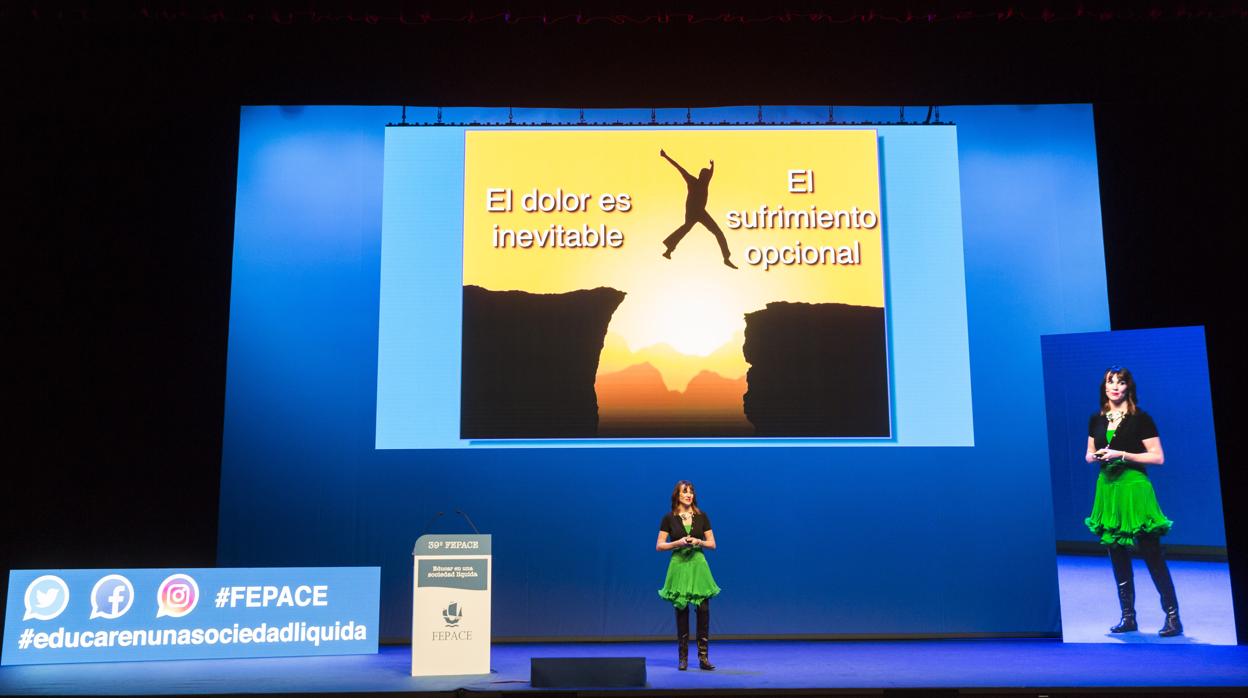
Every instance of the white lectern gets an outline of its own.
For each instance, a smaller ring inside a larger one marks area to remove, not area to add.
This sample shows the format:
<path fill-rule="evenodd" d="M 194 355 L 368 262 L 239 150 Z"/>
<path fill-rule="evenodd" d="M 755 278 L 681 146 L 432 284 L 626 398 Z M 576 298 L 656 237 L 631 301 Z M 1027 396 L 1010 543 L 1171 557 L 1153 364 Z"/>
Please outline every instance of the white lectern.
<path fill-rule="evenodd" d="M 414 573 L 411 676 L 488 674 L 490 670 L 492 559 L 490 535 L 439 534 L 420 536 L 413 551 Z"/>

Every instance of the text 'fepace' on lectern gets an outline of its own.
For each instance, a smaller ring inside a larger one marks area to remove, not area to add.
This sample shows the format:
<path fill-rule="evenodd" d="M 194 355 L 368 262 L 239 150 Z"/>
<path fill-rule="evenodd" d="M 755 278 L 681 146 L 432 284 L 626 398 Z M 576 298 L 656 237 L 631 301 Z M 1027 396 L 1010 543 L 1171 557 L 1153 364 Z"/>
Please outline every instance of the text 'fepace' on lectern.
<path fill-rule="evenodd" d="M 491 535 L 438 534 L 420 536 L 413 551 L 414 572 L 412 636 L 412 676 L 488 674 L 490 670 L 492 568 Z"/>

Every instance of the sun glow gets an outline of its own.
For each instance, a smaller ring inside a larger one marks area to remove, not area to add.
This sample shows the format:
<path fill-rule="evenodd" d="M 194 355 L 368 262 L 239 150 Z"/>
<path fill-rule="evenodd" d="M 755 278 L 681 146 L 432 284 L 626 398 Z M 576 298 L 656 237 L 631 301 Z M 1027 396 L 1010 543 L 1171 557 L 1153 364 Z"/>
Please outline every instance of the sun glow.
<path fill-rule="evenodd" d="M 664 343 L 685 355 L 708 356 L 745 328 L 744 313 L 759 309 L 757 300 L 749 298 L 744 289 L 731 283 L 735 272 L 720 263 L 713 238 L 709 235 L 687 239 L 670 262 L 653 253 L 652 273 L 626 291 L 628 295 L 612 318 L 611 331 L 625 340 L 633 350 Z"/>

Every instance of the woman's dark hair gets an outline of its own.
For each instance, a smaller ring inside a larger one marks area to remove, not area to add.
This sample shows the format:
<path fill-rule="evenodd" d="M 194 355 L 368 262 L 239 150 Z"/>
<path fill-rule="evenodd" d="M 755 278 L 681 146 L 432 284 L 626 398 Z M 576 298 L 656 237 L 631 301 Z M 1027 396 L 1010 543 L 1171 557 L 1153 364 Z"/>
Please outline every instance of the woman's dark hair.
<path fill-rule="evenodd" d="M 693 499 L 691 503 L 691 511 L 695 514 L 700 514 L 701 512 L 697 505 L 697 499 L 696 490 L 692 482 L 685 480 L 680 480 L 675 484 L 671 497 L 671 503 L 672 513 L 678 513 L 680 505 L 679 497 L 682 487 L 687 487 L 693 495 Z"/>
<path fill-rule="evenodd" d="M 1125 402 L 1127 407 L 1126 412 L 1133 415 L 1138 411 L 1136 383 L 1130 370 L 1125 367 L 1115 365 L 1106 369 L 1103 378 L 1098 387 L 1098 396 L 1102 413 L 1107 413 L 1110 408 L 1110 402 L 1105 388 L 1106 384 L 1111 378 L 1116 377 L 1122 382 L 1126 384 Z"/>

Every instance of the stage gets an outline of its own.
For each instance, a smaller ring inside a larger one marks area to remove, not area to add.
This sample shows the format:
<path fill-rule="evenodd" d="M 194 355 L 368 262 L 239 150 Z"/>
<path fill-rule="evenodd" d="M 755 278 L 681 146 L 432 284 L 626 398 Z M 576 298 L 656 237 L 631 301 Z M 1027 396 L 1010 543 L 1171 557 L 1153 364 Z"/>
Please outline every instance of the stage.
<path fill-rule="evenodd" d="M 1159 689 L 1179 686 L 1203 689 L 1226 689 L 1248 686 L 1248 646 L 1068 644 L 1053 640 L 926 640 L 916 641 L 721 641 L 711 646 L 717 671 L 676 671 L 674 643 L 503 644 L 494 646 L 490 676 L 410 678 L 410 653 L 406 646 L 384 646 L 377 655 L 301 658 L 182 661 L 0 668 L 0 693 L 14 695 L 116 695 L 281 694 L 448 693 L 462 690 L 485 693 L 529 692 L 530 657 L 645 656 L 648 681 L 645 692 L 745 692 L 764 693 L 936 688 L 983 690 L 1058 690 L 1068 687 Z"/>
<path fill-rule="evenodd" d="M 645 657 L 648 682 L 645 692 L 763 693 L 836 691 L 845 692 L 927 688 L 1034 692 L 1079 688 L 1156 690 L 1181 686 L 1212 690 L 1248 687 L 1248 646 L 1234 646 L 1226 562 L 1170 561 L 1180 596 L 1187 633 L 1175 638 L 1159 638 L 1154 632 L 1161 622 L 1146 570 L 1136 566 L 1141 632 L 1114 636 L 1105 630 L 1117 617 L 1108 562 L 1103 557 L 1060 555 L 1059 559 L 1064 633 L 1082 640 L 986 639 L 786 641 L 730 640 L 712 642 L 712 658 L 717 671 L 676 671 L 674 642 L 495 644 L 492 650 L 492 674 L 481 676 L 412 678 L 409 646 L 383 645 L 378 655 L 0 667 L 0 695 L 108 695 L 453 693 L 461 690 L 485 693 L 529 692 L 531 657 Z"/>
<path fill-rule="evenodd" d="M 1089 642 L 1235 645 L 1236 640 L 1230 576 L 1227 563 L 1220 562 L 1170 559 L 1168 563 L 1178 592 L 1181 617 L 1186 628 L 1183 636 L 1162 639 L 1155 632 L 1164 623 L 1164 615 L 1144 562 L 1138 559 L 1133 560 L 1136 590 L 1136 606 L 1141 632 L 1114 635 L 1106 632 L 1107 627 L 1116 621 L 1117 601 L 1110 563 L 1105 555 L 1058 555 L 1058 568 L 1063 637 L 1067 642 L 1082 643 Z"/>

